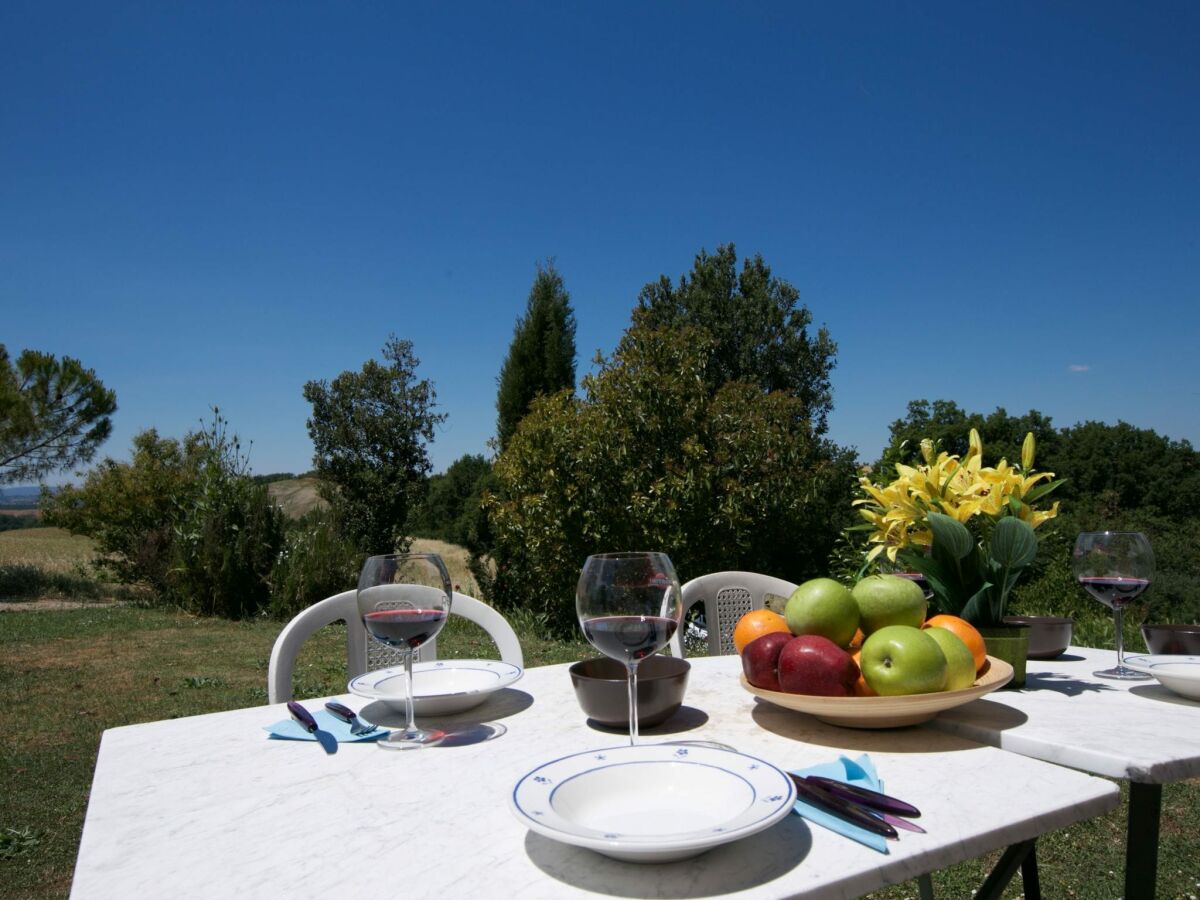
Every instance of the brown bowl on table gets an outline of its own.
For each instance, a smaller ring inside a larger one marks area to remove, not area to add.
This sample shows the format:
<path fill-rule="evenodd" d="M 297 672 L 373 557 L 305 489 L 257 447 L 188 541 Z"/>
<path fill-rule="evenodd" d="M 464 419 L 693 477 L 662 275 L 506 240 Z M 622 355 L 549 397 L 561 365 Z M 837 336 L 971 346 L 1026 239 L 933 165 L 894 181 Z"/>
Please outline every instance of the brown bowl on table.
<path fill-rule="evenodd" d="M 573 664 L 569 670 L 578 701 L 585 714 L 598 725 L 614 728 L 627 728 L 629 723 L 627 672 L 623 663 L 604 657 L 587 659 Z M 655 654 L 641 661 L 637 670 L 638 728 L 652 727 L 666 721 L 680 709 L 686 688 L 690 665 L 686 660 Z"/>
<path fill-rule="evenodd" d="M 1029 629 L 1029 644 L 1027 654 L 1028 659 L 1042 660 L 1058 658 L 1070 645 L 1073 629 L 1073 619 L 1065 617 L 1045 616 L 1006 616 L 1003 621 L 1007 624 L 1026 625 Z"/>
<path fill-rule="evenodd" d="M 1143 624 L 1141 630 L 1149 654 L 1200 655 L 1200 625 L 1190 624 Z"/>

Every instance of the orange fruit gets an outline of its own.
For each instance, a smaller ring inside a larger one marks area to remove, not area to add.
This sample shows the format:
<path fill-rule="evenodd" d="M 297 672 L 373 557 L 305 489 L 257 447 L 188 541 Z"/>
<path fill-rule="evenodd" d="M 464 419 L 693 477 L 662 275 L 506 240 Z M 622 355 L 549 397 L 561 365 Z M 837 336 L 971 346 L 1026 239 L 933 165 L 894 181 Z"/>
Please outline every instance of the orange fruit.
<path fill-rule="evenodd" d="M 932 617 L 925 622 L 922 628 L 943 628 L 957 635 L 967 646 L 974 658 L 977 673 L 982 669 L 986 661 L 987 652 L 985 640 L 980 633 L 973 625 L 962 618 L 946 614 L 940 614 Z"/>
<path fill-rule="evenodd" d="M 867 683 L 861 671 L 861 649 L 854 652 L 852 655 L 854 662 L 859 666 L 860 674 L 853 688 L 853 696 L 877 696 L 877 694 Z"/>
<path fill-rule="evenodd" d="M 742 616 L 735 625 L 733 636 L 733 642 L 736 650 L 740 655 L 745 647 L 755 639 L 764 635 L 777 632 L 790 633 L 786 619 L 777 613 L 765 608 L 751 611 Z"/>

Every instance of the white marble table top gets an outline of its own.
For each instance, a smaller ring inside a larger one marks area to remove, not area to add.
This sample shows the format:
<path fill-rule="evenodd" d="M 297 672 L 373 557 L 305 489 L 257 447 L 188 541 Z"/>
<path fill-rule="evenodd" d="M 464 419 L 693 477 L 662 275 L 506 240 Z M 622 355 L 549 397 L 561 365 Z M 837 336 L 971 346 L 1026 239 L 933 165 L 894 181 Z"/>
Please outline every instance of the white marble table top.
<path fill-rule="evenodd" d="M 624 736 L 590 727 L 576 704 L 566 666 L 537 667 L 475 711 L 473 718 L 504 723 L 508 732 L 489 742 L 408 752 L 385 751 L 370 744 L 345 744 L 328 757 L 315 743 L 269 740 L 262 727 L 287 716 L 283 704 L 111 729 L 103 734 L 72 890 L 72 897 L 359 897 L 370 891 L 445 898 L 475 894 L 528 897 L 852 897 L 1052 831 L 1115 808 L 1119 793 L 1112 783 L 922 727 L 887 731 L 849 731 L 758 701 L 740 687 L 737 657 L 695 658 L 683 710 L 644 739 L 716 739 L 790 769 L 833 760 L 841 753 L 870 753 L 889 792 L 919 805 L 927 835 L 903 832 L 883 855 L 791 815 L 769 830 L 686 861 L 659 865 L 627 864 L 533 834 L 518 824 L 506 804 L 515 781 L 542 762 L 577 751 L 623 744 Z M 360 709 L 362 698 L 342 696 L 343 702 Z"/>
<path fill-rule="evenodd" d="M 1116 652 L 1071 646 L 1058 660 L 1028 660 L 1025 689 L 998 691 L 968 705 L 944 712 L 931 724 L 940 730 L 1021 754 L 1105 776 L 1161 784 L 1200 776 L 1200 703 L 1176 695 L 1152 679 L 1145 681 L 1120 681 L 1098 678 L 1091 673 L 1115 666 Z"/>

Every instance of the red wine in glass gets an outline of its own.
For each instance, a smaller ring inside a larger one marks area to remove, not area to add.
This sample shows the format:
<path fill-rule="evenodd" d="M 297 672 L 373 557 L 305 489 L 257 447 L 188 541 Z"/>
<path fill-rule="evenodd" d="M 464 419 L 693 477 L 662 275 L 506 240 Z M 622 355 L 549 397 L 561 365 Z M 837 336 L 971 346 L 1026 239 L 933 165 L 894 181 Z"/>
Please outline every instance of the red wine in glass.
<path fill-rule="evenodd" d="M 1117 532 L 1092 532 L 1080 534 L 1073 549 L 1072 566 L 1076 578 L 1091 596 L 1113 609 L 1116 635 L 1117 666 L 1094 672 L 1097 677 L 1126 680 L 1143 680 L 1151 677 L 1130 669 L 1124 665 L 1123 642 L 1123 609 L 1149 586 L 1154 574 L 1154 556 L 1148 540 L 1143 533 Z"/>
<path fill-rule="evenodd" d="M 626 662 L 639 661 L 666 645 L 674 635 L 678 627 L 677 620 L 661 616 L 602 616 L 583 621 L 582 626 L 586 639 L 608 657 Z"/>
<path fill-rule="evenodd" d="M 630 745 L 636 744 L 638 735 L 637 706 L 637 669 L 639 662 L 665 646 L 678 629 L 682 611 L 681 585 L 667 554 L 652 552 L 593 554 L 585 562 L 576 590 L 577 613 L 585 638 L 603 654 L 625 664 L 628 675 L 629 719 Z"/>
<path fill-rule="evenodd" d="M 1097 600 L 1112 609 L 1126 605 L 1138 596 L 1150 584 L 1148 579 L 1116 577 L 1084 576 L 1079 578 L 1081 585 Z"/>
<path fill-rule="evenodd" d="M 402 650 L 415 650 L 435 636 L 440 630 L 446 619 L 445 611 L 433 609 L 393 609 L 365 613 L 363 618 L 366 629 L 375 639 L 391 647 Z"/>
<path fill-rule="evenodd" d="M 435 637 L 445 623 L 451 608 L 453 590 L 444 562 L 435 554 L 390 554 L 367 558 L 360 575 L 356 596 L 358 611 L 364 626 L 373 639 L 399 651 L 404 659 L 407 721 L 404 730 L 394 730 L 376 743 L 387 749 L 416 749 L 441 743 L 446 734 L 441 730 L 419 728 L 415 725 L 412 668 L 414 651 Z"/>

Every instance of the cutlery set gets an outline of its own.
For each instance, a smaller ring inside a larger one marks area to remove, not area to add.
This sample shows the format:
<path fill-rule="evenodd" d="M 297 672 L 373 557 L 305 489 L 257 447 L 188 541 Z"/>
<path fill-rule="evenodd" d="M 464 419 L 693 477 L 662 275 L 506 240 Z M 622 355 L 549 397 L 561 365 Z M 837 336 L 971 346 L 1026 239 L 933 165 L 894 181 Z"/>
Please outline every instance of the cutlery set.
<path fill-rule="evenodd" d="M 924 828 L 906 820 L 920 816 L 920 811 L 914 806 L 896 798 L 869 789 L 816 775 L 800 776 L 789 773 L 800 799 L 863 829 L 890 839 L 898 838 L 897 828 L 925 834 Z"/>

